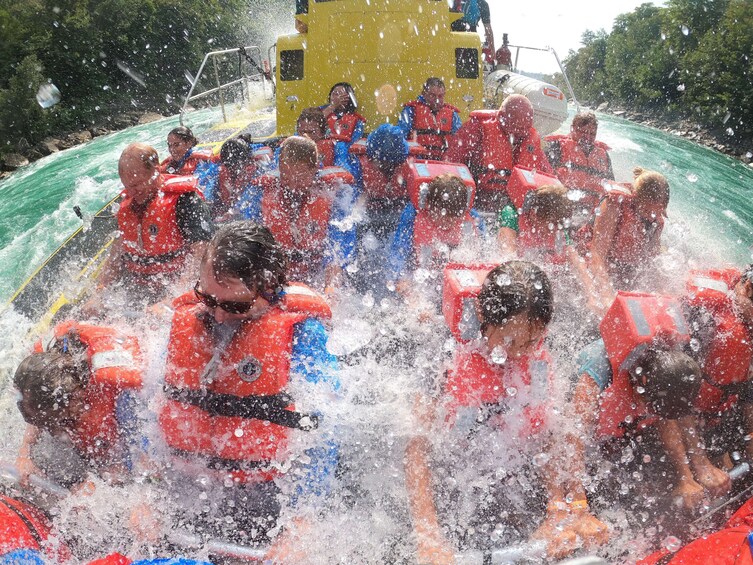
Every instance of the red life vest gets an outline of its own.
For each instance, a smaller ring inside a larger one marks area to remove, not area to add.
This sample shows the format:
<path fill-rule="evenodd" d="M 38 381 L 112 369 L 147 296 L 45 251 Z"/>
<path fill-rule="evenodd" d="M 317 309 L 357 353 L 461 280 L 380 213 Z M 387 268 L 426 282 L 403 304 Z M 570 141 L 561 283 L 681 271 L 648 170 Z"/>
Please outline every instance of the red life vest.
<path fill-rule="evenodd" d="M 525 203 L 526 196 L 531 192 L 548 185 L 561 185 L 558 178 L 553 175 L 528 168 L 520 166 L 516 166 L 511 170 L 507 184 L 506 191 L 512 203 L 518 210 L 522 209 Z"/>
<path fill-rule="evenodd" d="M 636 565 L 696 565 L 700 564 L 737 565 L 753 565 L 753 556 L 749 537 L 751 533 L 751 527 L 746 525 L 729 528 L 705 535 L 674 552 L 665 548 L 639 561 Z"/>
<path fill-rule="evenodd" d="M 651 294 L 620 291 L 600 324 L 600 330 L 612 371 L 612 382 L 603 392 L 600 397 L 598 436 L 602 438 L 622 437 L 627 430 L 646 427 L 657 420 L 649 414 L 645 403 L 634 390 L 630 381 L 629 370 L 647 347 L 657 340 L 669 346 L 688 343 L 690 339 L 687 326 L 678 303 L 671 297 Z"/>
<path fill-rule="evenodd" d="M 334 166 L 334 140 L 325 138 L 316 142 L 319 161 L 323 167 L 330 167 Z"/>
<path fill-rule="evenodd" d="M 66 546 L 59 541 L 50 539 L 51 535 L 51 525 L 43 513 L 39 510 L 25 503 L 0 494 L 0 556 L 19 550 L 27 550 L 42 551 L 52 562 L 64 563 L 71 559 L 70 552 Z"/>
<path fill-rule="evenodd" d="M 590 153 L 586 154 L 582 147 L 569 136 L 563 135 L 546 136 L 545 141 L 559 144 L 560 150 L 560 165 L 557 169 L 557 174 L 564 185 L 573 188 L 594 192 L 598 195 L 603 195 L 602 181 L 610 178 L 610 161 L 607 152 L 610 148 L 605 144 L 596 140 Z"/>
<path fill-rule="evenodd" d="M 520 166 L 530 169 L 541 168 L 547 169 L 547 164 L 538 163 L 541 143 L 538 133 L 534 128 L 530 129 L 527 136 L 519 141 L 517 155 L 515 152 L 508 135 L 502 128 L 498 118 L 499 112 L 479 110 L 471 113 L 471 119 L 481 120 L 482 140 L 481 170 L 478 179 L 479 190 L 494 191 L 505 191 L 513 167 Z"/>
<path fill-rule="evenodd" d="M 218 156 L 214 155 L 213 150 L 208 148 L 204 149 L 200 149 L 192 148 L 187 156 L 176 162 L 170 157 L 162 161 L 159 166 L 159 173 L 184 176 L 193 174 L 198 164 L 202 162 L 209 161 L 217 162 L 219 160 Z"/>
<path fill-rule="evenodd" d="M 91 561 L 86 565 L 129 565 L 133 562 L 129 558 L 121 554 L 116 552 L 108 555 L 102 558 Z"/>
<path fill-rule="evenodd" d="M 387 176 L 377 164 L 365 155 L 361 155 L 359 158 L 361 165 L 361 170 L 363 182 L 363 189 L 364 193 L 369 200 L 382 199 L 400 200 L 406 198 L 406 188 L 404 180 L 406 164 L 398 166 L 391 175 Z"/>
<path fill-rule="evenodd" d="M 176 205 L 181 195 L 192 192 L 200 194 L 197 189 L 197 179 L 193 177 L 163 178 L 159 193 L 148 204 L 142 216 L 138 216 L 133 210 L 133 198 L 127 197 L 122 201 L 117 215 L 123 250 L 124 265 L 130 272 L 145 275 L 172 273 L 179 271 L 183 266 L 189 247 L 180 231 L 176 216 Z"/>
<path fill-rule="evenodd" d="M 141 369 L 143 361 L 139 344 L 135 337 L 122 334 L 113 328 L 69 321 L 57 325 L 53 331 L 53 342 L 61 342 L 69 336 L 77 336 L 81 343 L 86 346 L 86 355 L 91 374 L 86 387 L 86 403 L 89 407 L 79 418 L 70 436 L 79 453 L 88 460 L 106 464 L 110 462 L 111 453 L 110 449 L 118 442 L 120 431 L 116 415 L 116 404 L 118 396 L 125 390 L 133 390 L 140 389 L 142 385 L 142 374 Z M 36 351 L 42 351 L 42 341 L 35 345 Z"/>
<path fill-rule="evenodd" d="M 356 128 L 359 122 L 365 122 L 365 119 L 359 114 L 355 112 L 347 112 L 338 117 L 335 113 L 331 113 L 327 118 L 327 123 L 329 131 L 327 137 L 335 141 L 351 142 L 355 133 Z"/>
<path fill-rule="evenodd" d="M 696 403 L 698 409 L 705 412 L 721 412 L 736 403 L 738 397 L 726 393 L 723 387 L 746 382 L 750 379 L 749 372 L 753 356 L 753 347 L 750 334 L 744 323 L 736 315 L 732 295 L 734 287 L 740 279 L 741 273 L 736 268 L 723 270 L 699 271 L 692 272 L 686 286 L 687 291 L 686 302 L 692 307 L 700 307 L 708 311 L 713 317 L 716 328 L 702 365 L 705 378 Z"/>
<path fill-rule="evenodd" d="M 476 299 L 487 276 L 497 265 L 491 264 L 476 264 L 466 265 L 458 263 L 450 263 L 444 267 L 443 278 L 442 311 L 446 324 L 457 341 L 465 343 L 480 337 L 480 323 L 477 316 Z"/>
<path fill-rule="evenodd" d="M 433 112 L 428 104 L 420 100 L 414 100 L 405 104 L 405 107 L 412 107 L 414 113 L 411 136 L 421 145 L 426 148 L 429 159 L 439 160 L 443 158 L 448 146 L 448 137 L 452 135 L 453 116 L 460 111 L 452 105 L 444 104 L 438 112 Z"/>
<path fill-rule="evenodd" d="M 261 206 L 263 223 L 272 233 L 277 241 L 285 250 L 288 255 L 290 269 L 297 274 L 310 270 L 312 262 L 319 262 L 323 255 L 327 239 L 335 191 L 342 184 L 354 184 L 352 175 L 340 167 L 328 167 L 319 171 L 314 185 L 295 218 L 291 217 L 289 204 L 280 185 L 279 173 L 272 173 L 262 176 L 258 181 L 263 190 L 262 202 Z"/>
<path fill-rule="evenodd" d="M 448 420 L 456 425 L 472 428 L 483 423 L 490 424 L 503 429 L 514 430 L 521 441 L 535 436 L 541 431 L 547 420 L 547 407 L 550 396 L 551 375 L 550 360 L 546 351 L 540 346 L 534 354 L 514 360 L 508 359 L 504 365 L 495 365 L 477 348 L 466 345 L 459 348 L 453 363 L 453 369 L 448 372 L 444 390 L 449 397 L 448 410 Z M 523 400 L 527 403 L 506 416 L 515 400 Z"/>
<path fill-rule="evenodd" d="M 202 375 L 213 356 L 213 340 L 203 317 L 204 309 L 188 294 L 177 301 L 169 340 L 165 388 L 168 398 L 159 418 L 160 425 L 169 446 L 176 450 L 206 457 L 219 463 L 239 480 L 248 482 L 272 480 L 278 474 L 269 464 L 284 461 L 292 429 L 310 429 L 316 425 L 312 418 L 295 412 L 294 401 L 285 393 L 290 377 L 290 362 L 295 324 L 312 317 L 324 319 L 331 317 L 331 312 L 324 299 L 303 285 L 290 285 L 282 299 L 258 319 L 244 321 L 223 351 L 220 365 L 212 375 Z"/>

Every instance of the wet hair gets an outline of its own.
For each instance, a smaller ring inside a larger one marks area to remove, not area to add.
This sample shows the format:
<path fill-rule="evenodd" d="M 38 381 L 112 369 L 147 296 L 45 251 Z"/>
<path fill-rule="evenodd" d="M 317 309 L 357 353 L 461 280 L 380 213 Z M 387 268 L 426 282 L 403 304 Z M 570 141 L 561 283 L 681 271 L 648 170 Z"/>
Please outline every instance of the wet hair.
<path fill-rule="evenodd" d="M 598 121 L 595 114 L 589 111 L 585 111 L 575 115 L 572 121 L 571 127 L 575 128 L 590 125 L 598 126 Z"/>
<path fill-rule="evenodd" d="M 235 167 L 247 164 L 250 160 L 250 149 L 247 143 L 243 140 L 239 138 L 231 138 L 224 142 L 220 150 L 220 161 L 225 165 Z"/>
<path fill-rule="evenodd" d="M 195 137 L 190 128 L 183 126 L 178 126 L 169 132 L 168 137 L 172 135 L 177 137 L 184 141 L 190 142 L 192 147 L 198 143 L 198 139 Z"/>
<path fill-rule="evenodd" d="M 21 362 L 14 375 L 14 384 L 21 394 L 22 398 L 18 405 L 23 417 L 26 422 L 39 428 L 45 429 L 65 423 L 69 416 L 67 411 L 72 395 L 87 385 L 90 373 L 88 363 L 84 357 L 62 353 L 58 350 L 31 354 Z"/>
<path fill-rule="evenodd" d="M 429 77 L 425 82 L 423 86 L 423 90 L 425 91 L 433 87 L 437 87 L 446 88 L 444 82 L 441 78 L 435 77 Z"/>
<path fill-rule="evenodd" d="M 316 107 L 307 108 L 302 111 L 297 120 L 297 125 L 304 121 L 315 122 L 320 129 L 324 134 L 327 126 L 327 121 L 322 110 Z"/>
<path fill-rule="evenodd" d="M 143 143 L 136 142 L 128 145 L 123 151 L 120 158 L 121 159 L 128 153 L 138 150 L 139 159 L 144 164 L 145 168 L 157 168 L 160 164 L 158 153 L 153 147 Z"/>
<path fill-rule="evenodd" d="M 282 143 L 279 161 L 289 164 L 297 163 L 298 164 L 305 164 L 312 168 L 318 168 L 318 159 L 316 143 L 307 137 L 295 136 L 291 136 Z"/>
<path fill-rule="evenodd" d="M 636 199 L 645 202 L 649 202 L 664 203 L 665 206 L 669 204 L 670 190 L 666 177 L 658 172 L 636 167 L 634 170 L 633 194 Z"/>
<path fill-rule="evenodd" d="M 546 326 L 551 320 L 553 313 L 553 294 L 551 284 L 548 277 L 538 266 L 526 261 L 509 261 L 498 266 L 487 275 L 478 297 L 479 310 L 482 332 L 489 326 L 500 327 L 505 325 L 513 315 L 524 313 L 528 321 Z"/>
<path fill-rule="evenodd" d="M 748 265 L 742 269 L 742 273 L 740 279 L 737 284 L 741 282 L 753 281 L 753 263 Z"/>
<path fill-rule="evenodd" d="M 635 391 L 646 400 L 652 413 L 667 419 L 677 419 L 690 414 L 702 381 L 702 373 L 699 364 L 685 353 L 679 350 L 667 350 L 656 347 L 649 347 L 636 361 L 628 372 Z"/>
<path fill-rule="evenodd" d="M 355 112 L 357 108 L 357 103 L 353 103 L 356 99 L 354 90 L 351 84 L 346 82 L 338 82 L 332 86 L 327 97 L 330 102 L 332 93 L 337 87 L 341 86 L 345 88 L 350 95 L 349 100 L 345 108 L 345 112 Z"/>
<path fill-rule="evenodd" d="M 528 193 L 523 204 L 523 211 L 526 212 L 530 211 L 538 218 L 546 222 L 554 224 L 559 224 L 572 215 L 574 206 L 572 201 L 567 196 L 567 188 L 559 184 L 549 184 Z"/>
<path fill-rule="evenodd" d="M 443 174 L 433 179 L 428 185 L 427 190 L 425 204 L 426 209 L 437 211 L 449 217 L 456 218 L 463 216 L 468 207 L 468 188 L 459 177 L 449 174 Z"/>
<path fill-rule="evenodd" d="M 202 265 L 210 260 L 215 280 L 240 279 L 249 289 L 262 293 L 272 290 L 276 295 L 282 290 L 286 283 L 287 268 L 284 253 L 270 232 L 266 227 L 248 221 L 239 221 L 226 224 L 220 227 L 208 245 L 202 260 Z"/>

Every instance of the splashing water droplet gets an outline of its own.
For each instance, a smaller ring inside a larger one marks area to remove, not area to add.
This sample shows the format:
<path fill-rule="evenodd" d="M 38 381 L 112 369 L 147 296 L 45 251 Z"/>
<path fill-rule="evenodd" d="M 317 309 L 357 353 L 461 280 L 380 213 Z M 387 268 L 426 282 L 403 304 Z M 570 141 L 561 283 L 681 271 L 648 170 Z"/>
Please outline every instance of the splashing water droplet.
<path fill-rule="evenodd" d="M 682 27 L 681 25 L 681 30 L 683 34 L 683 35 L 688 36 L 690 32 L 690 30 L 687 26 L 683 25 Z"/>
<path fill-rule="evenodd" d="M 644 394 L 645 392 L 645 388 L 640 386 L 639 386 L 635 388 L 637 394 Z"/>
<path fill-rule="evenodd" d="M 542 281 L 538 280 L 537 280 L 535 281 L 534 281 L 533 285 L 535 289 L 540 290 L 543 288 L 543 284 Z"/>
<path fill-rule="evenodd" d="M 507 392 L 508 396 L 512 397 L 516 396 L 517 392 L 517 388 L 513 387 L 507 387 L 506 390 L 506 394 Z"/>
<path fill-rule="evenodd" d="M 508 274 L 504 273 L 502 273 L 496 278 L 495 283 L 499 286 L 509 286 L 512 282 L 511 278 Z"/>
<path fill-rule="evenodd" d="M 37 101 L 42 108 L 49 108 L 61 101 L 61 94 L 58 88 L 53 83 L 45 83 L 40 86 L 36 95 Z"/>
<path fill-rule="evenodd" d="M 502 346 L 497 346 L 491 351 L 490 358 L 493 363 L 501 365 L 505 363 L 507 359 L 507 352 Z"/>
<path fill-rule="evenodd" d="M 729 126 L 726 130 L 726 133 L 731 136 L 733 136 L 735 134 L 734 130 L 730 127 Z"/>
<path fill-rule="evenodd" d="M 686 88 L 685 84 L 681 84 L 677 86 L 677 91 L 682 92 L 684 92 Z"/>
<path fill-rule="evenodd" d="M 237 428 L 234 432 L 235 437 L 241 438 L 244 434 L 243 430 L 239 428 Z"/>
<path fill-rule="evenodd" d="M 574 498 L 574 496 L 572 493 L 568 492 L 565 497 L 565 502 L 569 504 L 573 502 Z"/>
<path fill-rule="evenodd" d="M 646 463 L 650 463 L 651 461 L 651 456 L 647 454 L 643 456 L 643 462 Z"/>
<path fill-rule="evenodd" d="M 682 543 L 677 537 L 673 536 L 669 536 L 663 540 L 662 545 L 668 550 L 674 552 L 678 550 L 682 547 Z"/>
<path fill-rule="evenodd" d="M 699 179 L 697 175 L 693 173 L 688 173 L 686 176 L 687 180 L 692 183 L 696 183 Z"/>
<path fill-rule="evenodd" d="M 634 371 L 635 374 L 638 375 L 642 374 L 643 370 L 641 366 L 639 366 L 635 368 Z"/>
<path fill-rule="evenodd" d="M 689 343 L 690 347 L 692 350 L 697 352 L 700 348 L 700 343 L 698 339 L 696 338 L 692 338 Z"/>

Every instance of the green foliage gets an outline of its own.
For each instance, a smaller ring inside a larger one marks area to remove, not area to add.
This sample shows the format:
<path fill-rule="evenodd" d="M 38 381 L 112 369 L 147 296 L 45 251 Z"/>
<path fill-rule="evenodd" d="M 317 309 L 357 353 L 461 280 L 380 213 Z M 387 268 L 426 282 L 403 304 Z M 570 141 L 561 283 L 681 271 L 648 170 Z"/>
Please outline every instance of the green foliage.
<path fill-rule="evenodd" d="M 617 16 L 611 33 L 588 31 L 582 37 L 583 48 L 569 54 L 565 61 L 569 77 L 578 96 L 592 104 L 607 100 L 638 110 L 654 110 L 693 115 L 696 119 L 716 127 L 732 128 L 736 135 L 749 136 L 753 134 L 753 94 L 750 86 L 753 82 L 753 4 L 748 0 L 668 0 L 666 8 L 643 4 L 630 13 Z"/>
<path fill-rule="evenodd" d="M 40 61 L 34 55 L 29 55 L 22 60 L 8 84 L 8 88 L 0 91 L 0 134 L 3 138 L 19 140 L 23 138 L 33 140 L 46 129 L 46 121 L 44 113 L 36 100 L 36 95 L 40 85 L 46 82 Z"/>

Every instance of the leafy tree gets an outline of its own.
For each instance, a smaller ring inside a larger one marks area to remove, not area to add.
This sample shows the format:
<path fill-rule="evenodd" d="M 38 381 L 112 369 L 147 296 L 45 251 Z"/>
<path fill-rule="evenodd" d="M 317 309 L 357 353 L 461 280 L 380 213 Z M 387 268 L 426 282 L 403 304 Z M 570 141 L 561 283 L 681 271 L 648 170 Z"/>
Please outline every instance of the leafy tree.
<path fill-rule="evenodd" d="M 40 85 L 46 82 L 40 62 L 35 56 L 31 55 L 24 58 L 9 81 L 7 89 L 0 91 L 0 133 L 5 139 L 19 140 L 24 137 L 28 141 L 34 141 L 46 128 L 46 121 L 42 109 L 37 102 L 36 97 Z"/>
<path fill-rule="evenodd" d="M 596 32 L 588 30 L 582 36 L 583 47 L 577 52 L 570 51 L 564 62 L 569 78 L 576 89 L 576 95 L 591 102 L 599 102 L 609 97 L 609 91 L 605 69 L 605 65 L 608 35 L 603 29 Z"/>

